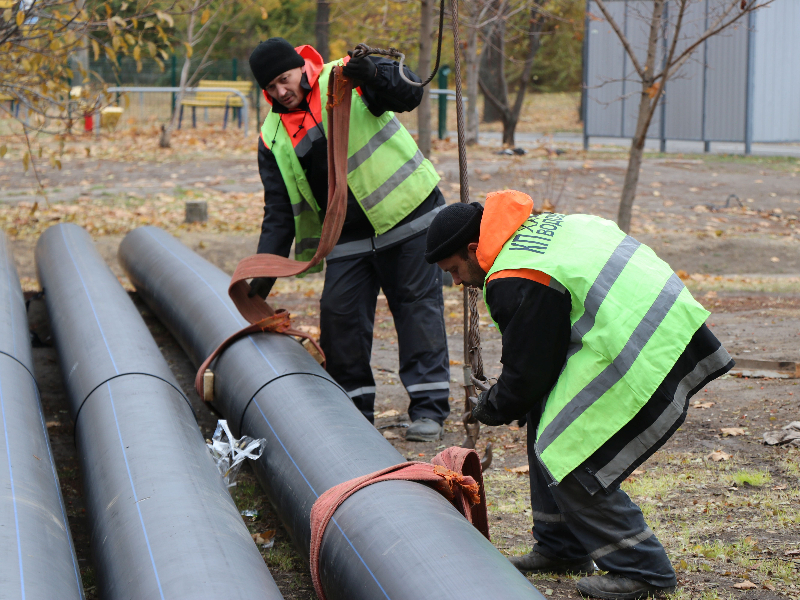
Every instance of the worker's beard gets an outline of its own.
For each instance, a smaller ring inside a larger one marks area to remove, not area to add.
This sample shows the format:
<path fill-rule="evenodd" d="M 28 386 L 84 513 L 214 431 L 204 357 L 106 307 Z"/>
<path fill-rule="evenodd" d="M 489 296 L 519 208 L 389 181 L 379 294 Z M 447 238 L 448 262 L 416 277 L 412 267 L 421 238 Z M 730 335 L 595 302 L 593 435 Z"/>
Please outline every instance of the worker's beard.
<path fill-rule="evenodd" d="M 470 257 L 466 260 L 467 270 L 467 278 L 463 280 L 467 286 L 477 288 L 483 290 L 486 273 L 480 266 L 477 260 Z"/>

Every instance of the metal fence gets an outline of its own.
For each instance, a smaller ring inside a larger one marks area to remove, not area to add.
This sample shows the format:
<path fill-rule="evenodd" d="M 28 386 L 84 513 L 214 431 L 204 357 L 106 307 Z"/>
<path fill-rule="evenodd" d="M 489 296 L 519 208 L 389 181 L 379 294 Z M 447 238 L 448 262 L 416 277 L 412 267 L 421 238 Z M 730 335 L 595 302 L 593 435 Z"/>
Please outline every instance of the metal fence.
<path fill-rule="evenodd" d="M 684 66 L 678 76 L 666 84 L 663 97 L 648 131 L 648 137 L 660 139 L 663 152 L 667 140 L 687 140 L 705 142 L 706 152 L 711 142 L 744 142 L 746 153 L 750 153 L 752 143 L 799 142 L 800 136 L 800 0 L 775 0 L 771 5 L 752 13 L 728 30 L 707 40 Z M 618 38 L 606 21 L 596 17 L 601 14 L 594 0 L 587 0 L 587 32 L 584 49 L 584 144 L 588 146 L 589 136 L 632 138 L 636 124 L 640 84 Z M 643 64 L 645 56 L 652 0 L 607 0 L 607 5 Z M 685 48 L 707 28 L 717 9 L 726 0 L 695 0 L 689 7 L 678 49 Z M 668 27 L 659 47 L 658 65 L 664 60 L 664 48 L 672 33 Z M 675 10 L 676 2 L 666 1 L 666 11 Z"/>

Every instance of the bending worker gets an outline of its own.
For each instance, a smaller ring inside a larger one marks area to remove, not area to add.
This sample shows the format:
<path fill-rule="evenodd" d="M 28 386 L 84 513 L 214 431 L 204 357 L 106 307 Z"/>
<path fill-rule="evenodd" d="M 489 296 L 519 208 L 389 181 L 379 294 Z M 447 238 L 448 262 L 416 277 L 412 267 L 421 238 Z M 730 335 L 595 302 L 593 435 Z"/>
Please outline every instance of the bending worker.
<path fill-rule="evenodd" d="M 398 331 L 400 378 L 410 398 L 408 441 L 431 441 L 441 438 L 443 423 L 449 413 L 449 364 L 445 333 L 441 270 L 423 261 L 426 229 L 445 201 L 437 186 L 439 176 L 393 113 L 414 110 L 422 99 L 422 88 L 412 86 L 401 80 L 396 61 L 369 57 L 356 59 L 344 58 L 343 74 L 359 82 L 352 99 L 348 155 L 348 195 L 346 216 L 339 242 L 328 256 L 324 288 L 320 303 L 321 346 L 326 355 L 328 372 L 343 387 L 365 417 L 374 422 L 375 383 L 370 365 L 377 296 L 382 288 Z M 258 164 L 265 192 L 264 218 L 257 252 L 288 256 L 294 240 L 296 260 L 309 261 L 317 248 L 328 200 L 328 180 L 325 106 L 329 76 L 335 62 L 324 64 L 318 52 L 308 45 L 294 48 L 283 38 L 272 38 L 258 45 L 249 58 L 250 66 L 271 108 L 263 124 L 258 146 Z M 251 281 L 252 291 L 266 298 L 275 279 L 262 278 Z M 419 83 L 419 78 L 406 68 L 406 76 Z"/>
<path fill-rule="evenodd" d="M 508 191 L 488 195 L 484 209 L 479 203 L 450 205 L 437 215 L 428 231 L 426 260 L 453 274 L 454 282 L 483 289 L 486 307 L 502 335 L 502 372 L 496 383 L 478 397 L 472 414 L 485 425 L 494 426 L 527 419 L 534 551 L 511 560 L 522 572 L 592 573 L 595 564 L 609 574 L 582 578 L 576 586 L 582 594 L 596 598 L 631 599 L 671 592 L 676 585 L 676 575 L 663 548 L 638 508 L 620 488 L 620 483 L 670 438 L 684 420 L 691 395 L 733 367 L 733 360 L 704 323 L 710 314 L 694 299 L 671 268 L 649 248 L 626 235 L 611 221 L 588 215 L 532 214 L 533 201 L 522 192 Z"/>

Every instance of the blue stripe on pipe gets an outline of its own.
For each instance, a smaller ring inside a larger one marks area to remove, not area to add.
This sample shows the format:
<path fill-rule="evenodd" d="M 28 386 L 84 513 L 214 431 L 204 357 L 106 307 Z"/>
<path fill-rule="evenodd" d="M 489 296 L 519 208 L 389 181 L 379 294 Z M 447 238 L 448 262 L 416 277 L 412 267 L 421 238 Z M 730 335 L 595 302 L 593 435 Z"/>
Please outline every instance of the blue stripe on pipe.
<path fill-rule="evenodd" d="M 21 599 L 25 600 L 25 593 L 23 567 L 18 515 L 13 476 L 13 472 L 10 453 L 10 448 L 4 406 L 2 390 L 2 385 L 0 382 L 0 413 L 2 414 L 3 426 L 6 447 L 10 481 L 12 502 L 14 513 L 18 554 L 20 577 Z"/>
<path fill-rule="evenodd" d="M 212 292 L 218 299 L 226 309 L 237 322 L 237 326 L 241 327 L 246 326 L 243 319 L 237 316 L 233 313 L 228 305 L 218 293 L 199 273 L 181 258 L 169 249 L 148 230 L 144 231 L 153 238 L 160 246 L 174 257 L 196 275 Z M 255 343 L 249 334 L 247 337 L 268 364 L 276 375 L 278 372 L 269 360 L 261 351 Z"/>
<path fill-rule="evenodd" d="M 128 461 L 126 452 L 119 425 L 110 384 L 110 382 L 106 383 L 108 390 L 110 403 L 115 421 L 119 441 L 131 487 L 135 504 L 137 509 L 142 529 L 154 572 L 160 595 L 162 600 L 164 600 L 164 596 L 153 555 L 146 529 L 141 511 Z"/>
<path fill-rule="evenodd" d="M 291 455 L 274 429 L 256 400 L 254 403 L 256 407 L 278 442 L 287 455 L 290 460 L 309 487 L 317 499 L 319 495 L 313 487 Z M 331 519 L 347 542 L 387 599 L 390 600 L 390 598 L 378 580 L 361 555 L 354 546 L 349 538 L 333 516 Z"/>
<path fill-rule="evenodd" d="M 274 436 L 290 460 L 309 487 L 317 499 L 319 495 L 313 487 L 282 441 L 261 409 L 257 401 L 255 404 Z M 196 271 L 171 250 L 165 246 L 149 231 L 145 230 L 162 248 L 178 260 L 193 272 L 215 295 L 230 313 L 230 309 L 212 286 Z M 332 520 L 364 566 L 367 570 L 386 598 L 390 600 L 390 598 L 372 571 L 368 566 L 349 538 L 333 517 Z M 277 375 L 277 372 L 273 366 L 255 343 L 251 336 L 247 336 L 265 360 Z"/>
<path fill-rule="evenodd" d="M 78 596 L 83 598 L 83 591 L 79 568 L 77 566 L 75 554 L 70 543 L 71 539 L 69 526 L 56 469 L 55 463 L 43 413 L 39 388 L 33 373 L 17 359 L 30 375 L 34 391 L 36 396 L 39 415 L 52 473 L 62 515 L 62 519 L 72 562 L 77 585 Z M 7 280 L 9 295 L 8 305 L 11 328 L 11 334 L 13 342 L 13 357 L 16 358 L 16 338 L 15 334 L 16 324 L 14 316 L 14 307 L 13 296 L 11 292 L 12 288 L 11 268 L 7 267 Z M 3 244 L 6 265 L 10 264 L 8 259 L 7 244 Z M 0 402 L 2 399 L 2 391 L 0 387 Z M 3 420 L 5 429 L 5 419 L 3 410 Z M 24 597 L 24 583 L 23 585 L 23 599 Z"/>
<path fill-rule="evenodd" d="M 50 444 L 45 421 L 41 406 L 41 399 L 37 383 L 33 379 L 33 385 L 39 407 L 40 420 L 44 432 L 45 440 L 55 485 L 62 514 L 62 518 L 67 536 L 67 544 L 70 545 L 71 539 L 68 521 L 58 478 L 54 458 Z M 79 597 L 84 598 L 82 583 L 79 569 L 76 562 L 75 551 L 70 547 L 70 553 L 76 578 L 76 583 Z"/>
<path fill-rule="evenodd" d="M 98 317 L 92 300 L 68 243 L 64 232 L 65 228 L 61 227 L 62 238 L 63 238 L 67 251 L 72 261 L 85 292 L 90 306 L 96 321 L 110 358 L 116 374 L 120 374 L 115 362 L 104 332 Z"/>
<path fill-rule="evenodd" d="M 105 382 L 108 388 L 109 396 L 124 459 L 141 525 L 153 568 L 161 599 L 164 600 L 164 597 L 146 529 L 139 504 L 136 498 L 135 488 L 128 463 L 124 445 L 119 427 L 115 408 L 111 391 L 110 382 Z M 103 329 L 101 325 L 93 304 L 92 300 L 65 236 L 63 226 L 61 232 L 67 250 L 82 284 L 100 332 L 105 344 L 116 373 L 119 374 L 119 371 L 114 360 Z"/>

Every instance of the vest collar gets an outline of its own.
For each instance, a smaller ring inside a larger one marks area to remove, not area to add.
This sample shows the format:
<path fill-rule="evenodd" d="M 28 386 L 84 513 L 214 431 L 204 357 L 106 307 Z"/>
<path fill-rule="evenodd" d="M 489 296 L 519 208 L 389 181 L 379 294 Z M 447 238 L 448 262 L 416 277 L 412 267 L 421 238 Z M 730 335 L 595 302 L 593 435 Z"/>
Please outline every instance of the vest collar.
<path fill-rule="evenodd" d="M 476 253 L 480 267 L 488 273 L 504 245 L 525 222 L 530 216 L 533 209 L 533 201 L 527 194 L 512 190 L 506 190 L 487 194 L 480 229 L 479 243 Z"/>

